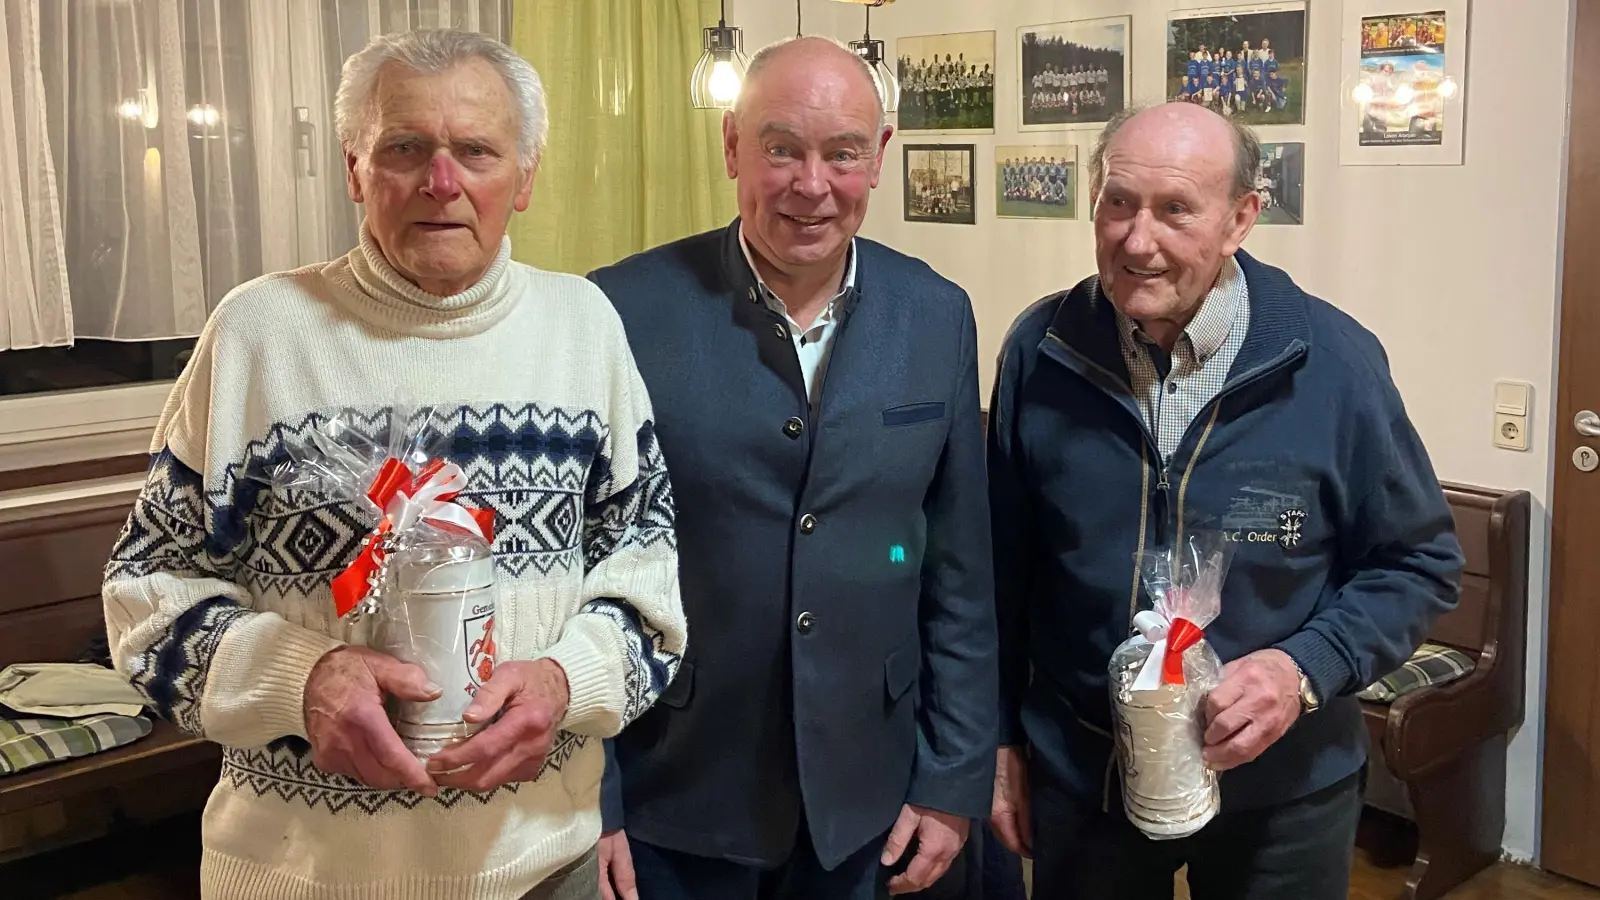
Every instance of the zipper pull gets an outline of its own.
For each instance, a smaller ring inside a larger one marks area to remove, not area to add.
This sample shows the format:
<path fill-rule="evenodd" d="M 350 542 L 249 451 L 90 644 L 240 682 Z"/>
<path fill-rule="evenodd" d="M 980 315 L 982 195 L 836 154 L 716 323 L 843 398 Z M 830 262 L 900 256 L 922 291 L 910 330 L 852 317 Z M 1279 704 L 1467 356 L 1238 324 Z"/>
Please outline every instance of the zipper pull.
<path fill-rule="evenodd" d="M 1170 489 L 1169 477 L 1168 476 L 1169 470 L 1167 466 L 1163 466 L 1160 471 L 1158 483 L 1156 485 L 1156 489 L 1162 491 L 1166 491 Z"/>

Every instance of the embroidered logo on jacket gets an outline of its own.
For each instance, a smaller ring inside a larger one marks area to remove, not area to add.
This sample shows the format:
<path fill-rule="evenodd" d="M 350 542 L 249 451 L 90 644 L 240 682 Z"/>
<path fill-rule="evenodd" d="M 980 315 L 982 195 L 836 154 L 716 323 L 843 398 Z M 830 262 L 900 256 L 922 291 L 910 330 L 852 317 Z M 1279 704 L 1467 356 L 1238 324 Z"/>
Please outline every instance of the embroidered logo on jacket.
<path fill-rule="evenodd" d="M 1293 548 L 1298 545 L 1302 534 L 1302 524 L 1307 515 L 1304 510 L 1297 508 L 1292 508 L 1279 513 L 1279 543 L 1286 548 Z"/>

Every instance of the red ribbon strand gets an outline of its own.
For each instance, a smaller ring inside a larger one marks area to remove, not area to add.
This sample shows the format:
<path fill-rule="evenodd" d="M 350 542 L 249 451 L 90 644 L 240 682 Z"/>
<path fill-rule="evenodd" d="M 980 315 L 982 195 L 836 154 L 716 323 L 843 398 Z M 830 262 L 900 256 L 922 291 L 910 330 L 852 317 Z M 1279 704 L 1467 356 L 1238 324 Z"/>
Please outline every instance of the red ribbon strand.
<path fill-rule="evenodd" d="M 1166 637 L 1167 647 L 1162 666 L 1162 680 L 1163 684 L 1180 685 L 1185 684 L 1183 657 L 1186 650 L 1198 644 L 1204 635 L 1204 631 L 1187 619 L 1179 618 L 1173 621 Z"/>

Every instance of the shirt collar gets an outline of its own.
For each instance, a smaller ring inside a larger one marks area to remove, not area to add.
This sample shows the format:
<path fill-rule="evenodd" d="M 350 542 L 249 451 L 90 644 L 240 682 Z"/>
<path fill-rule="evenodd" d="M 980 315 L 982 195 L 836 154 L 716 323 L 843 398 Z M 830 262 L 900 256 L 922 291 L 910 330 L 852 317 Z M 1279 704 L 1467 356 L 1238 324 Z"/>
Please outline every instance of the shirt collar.
<path fill-rule="evenodd" d="M 819 321 L 825 321 L 831 317 L 835 303 L 848 290 L 855 287 L 856 275 L 856 239 L 852 237 L 847 254 L 847 264 L 843 280 L 839 289 L 819 317 Z M 745 259 L 762 295 L 770 301 L 776 301 L 783 312 L 787 313 L 787 309 L 781 298 L 766 284 L 755 263 L 752 252 L 744 235 L 742 225 L 738 230 L 738 240 Z"/>
<path fill-rule="evenodd" d="M 1215 283 L 1202 302 L 1195 316 L 1185 329 L 1184 334 L 1189 340 L 1197 361 L 1203 363 L 1218 351 L 1228 339 L 1236 317 L 1238 305 L 1243 298 L 1246 282 L 1242 268 L 1236 259 L 1231 255 L 1223 266 Z M 1135 339 L 1148 340 L 1135 321 L 1118 310 L 1116 316 L 1121 337 L 1131 346 L 1137 343 Z"/>

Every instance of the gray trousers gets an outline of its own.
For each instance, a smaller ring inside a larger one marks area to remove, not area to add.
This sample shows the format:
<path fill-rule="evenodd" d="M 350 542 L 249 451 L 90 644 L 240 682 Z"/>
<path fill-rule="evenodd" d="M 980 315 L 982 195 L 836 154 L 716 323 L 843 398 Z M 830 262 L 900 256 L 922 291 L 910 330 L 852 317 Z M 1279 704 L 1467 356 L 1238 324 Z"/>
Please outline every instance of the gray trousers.
<path fill-rule="evenodd" d="M 597 849 L 592 847 L 586 854 L 554 873 L 531 891 L 523 896 L 522 900 L 596 900 L 600 897 L 599 880 L 599 859 Z"/>

